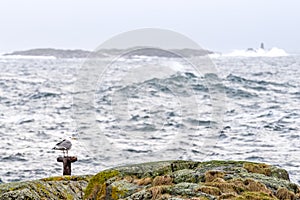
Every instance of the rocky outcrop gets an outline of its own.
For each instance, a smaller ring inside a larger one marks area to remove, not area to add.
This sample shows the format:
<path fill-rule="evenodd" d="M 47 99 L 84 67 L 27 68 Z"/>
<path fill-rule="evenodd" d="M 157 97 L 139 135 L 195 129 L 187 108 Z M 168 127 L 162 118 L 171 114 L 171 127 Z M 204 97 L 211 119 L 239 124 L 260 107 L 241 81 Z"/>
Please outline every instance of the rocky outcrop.
<path fill-rule="evenodd" d="M 38 200 L 42 199 L 46 200 L 51 199 L 83 199 L 84 191 L 86 187 L 91 176 L 64 176 L 60 177 L 54 177 L 31 181 L 23 182 L 15 182 L 3 184 L 0 184 L 0 200 L 13 200 L 18 199 L 16 200 L 31 199 Z"/>
<path fill-rule="evenodd" d="M 125 199 L 129 200 L 134 199 L 172 199 L 176 200 L 185 199 L 203 200 L 224 199 L 297 199 L 300 195 L 299 187 L 289 181 L 288 173 L 283 169 L 278 168 L 266 164 L 246 162 L 226 161 L 195 162 L 191 161 L 167 161 L 165 162 L 158 162 L 127 166 L 101 172 L 93 177 L 90 181 L 86 189 L 85 194 L 85 199 Z"/>
<path fill-rule="evenodd" d="M 93 176 L 71 176 L 49 178 L 35 181 L 31 181 L 20 183 L 0 184 L 0 199 L 104 199 L 121 199 L 132 200 L 139 199 L 143 200 L 160 199 L 181 200 L 185 199 L 202 200 L 225 199 L 248 199 L 259 200 L 263 199 L 267 200 L 276 199 L 300 199 L 300 193 L 299 186 L 290 182 L 288 173 L 284 170 L 267 164 L 238 161 L 213 161 L 205 162 L 183 161 L 163 161 L 119 167 L 103 171 Z"/>

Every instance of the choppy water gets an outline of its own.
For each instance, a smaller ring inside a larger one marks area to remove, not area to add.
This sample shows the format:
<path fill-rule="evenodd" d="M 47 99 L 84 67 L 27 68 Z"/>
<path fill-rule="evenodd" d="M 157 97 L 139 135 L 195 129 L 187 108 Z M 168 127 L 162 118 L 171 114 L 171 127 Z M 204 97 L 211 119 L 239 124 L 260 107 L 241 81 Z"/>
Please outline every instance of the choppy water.
<path fill-rule="evenodd" d="M 300 56 L 274 57 L 253 57 L 249 58 L 227 57 L 212 58 L 217 70 L 215 74 L 198 73 L 192 66 L 177 58 L 171 58 L 141 57 L 120 58 L 112 64 L 101 74 L 96 70 L 88 75 L 87 79 L 98 80 L 91 86 L 84 88 L 78 78 L 84 69 L 84 59 L 10 59 L 0 58 L 0 178 L 5 182 L 34 179 L 62 174 L 62 165 L 55 160 L 61 153 L 50 149 L 63 138 L 75 137 L 70 154 L 78 156 L 78 161 L 72 165 L 72 174 L 91 174 L 112 166 L 154 160 L 184 159 L 203 160 L 221 159 L 246 160 L 264 162 L 283 167 L 289 171 L 292 181 L 300 183 L 300 136 L 299 132 L 300 122 Z M 223 90 L 227 97 L 218 102 L 225 116 L 216 115 L 216 107 L 210 81 L 215 81 L 218 76 L 222 82 L 212 84 L 221 94 Z M 214 128 L 220 126 L 220 131 Z"/>

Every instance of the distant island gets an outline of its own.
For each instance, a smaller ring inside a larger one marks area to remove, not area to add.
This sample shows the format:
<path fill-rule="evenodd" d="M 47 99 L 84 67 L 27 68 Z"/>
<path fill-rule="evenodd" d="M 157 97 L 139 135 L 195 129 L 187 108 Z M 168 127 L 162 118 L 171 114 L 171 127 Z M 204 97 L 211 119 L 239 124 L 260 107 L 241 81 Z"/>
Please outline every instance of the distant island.
<path fill-rule="evenodd" d="M 67 50 L 48 48 L 40 48 L 38 49 L 33 49 L 21 51 L 15 51 L 11 53 L 4 54 L 4 56 L 52 56 L 58 58 L 82 58 L 89 57 L 87 56 L 91 53 L 90 51 L 82 50 Z"/>
<path fill-rule="evenodd" d="M 178 57 L 182 56 L 187 57 L 208 55 L 213 53 L 212 51 L 200 49 L 171 49 L 168 51 L 166 51 L 154 48 L 144 48 L 140 48 L 120 49 L 102 49 L 96 52 L 95 51 L 79 50 L 81 49 L 73 50 L 68 50 L 49 48 L 29 49 L 31 50 L 17 51 L 13 52 L 4 54 L 4 56 L 50 56 L 58 58 L 77 58 L 98 57 L 107 57 L 113 55 L 118 55 L 127 54 L 130 56 L 146 56 L 169 57 Z"/>

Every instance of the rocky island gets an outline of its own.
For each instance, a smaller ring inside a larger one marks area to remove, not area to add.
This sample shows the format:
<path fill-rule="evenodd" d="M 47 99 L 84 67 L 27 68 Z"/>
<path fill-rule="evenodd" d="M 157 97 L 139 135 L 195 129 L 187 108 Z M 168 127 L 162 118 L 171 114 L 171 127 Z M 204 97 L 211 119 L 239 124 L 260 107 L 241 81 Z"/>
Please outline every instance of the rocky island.
<path fill-rule="evenodd" d="M 4 56 L 51 56 L 57 58 L 86 58 L 91 53 L 90 51 L 82 50 L 67 50 L 48 48 L 41 48 L 39 49 L 33 49 L 21 51 L 17 51 L 10 53 L 4 54 Z"/>
<path fill-rule="evenodd" d="M 124 166 L 102 171 L 95 175 L 52 177 L 38 180 L 23 182 L 6 183 L 0 184 L 0 199 L 6 200 L 15 199 L 101 199 L 152 200 L 150 199 L 171 200 L 204 200 L 227 199 L 234 199 L 241 200 L 245 199 L 260 200 L 293 200 L 300 199 L 300 186 L 289 181 L 289 175 L 286 170 L 270 165 L 262 163 L 256 163 L 244 161 L 209 161 L 205 162 L 185 161 L 177 160 L 179 161 L 163 161 Z"/>
<path fill-rule="evenodd" d="M 102 49 L 97 51 L 79 50 L 81 49 L 73 50 L 68 50 L 48 48 L 34 49 L 13 52 L 4 54 L 4 56 L 49 56 L 57 58 L 90 58 L 94 57 L 101 58 L 109 56 L 117 56 L 130 52 L 130 56 L 146 56 L 169 57 L 178 57 L 182 56 L 187 57 L 208 55 L 213 53 L 212 51 L 199 49 L 171 49 L 168 51 L 166 51 L 154 48 L 143 48 L 135 47 L 137 48 L 121 49 Z"/>

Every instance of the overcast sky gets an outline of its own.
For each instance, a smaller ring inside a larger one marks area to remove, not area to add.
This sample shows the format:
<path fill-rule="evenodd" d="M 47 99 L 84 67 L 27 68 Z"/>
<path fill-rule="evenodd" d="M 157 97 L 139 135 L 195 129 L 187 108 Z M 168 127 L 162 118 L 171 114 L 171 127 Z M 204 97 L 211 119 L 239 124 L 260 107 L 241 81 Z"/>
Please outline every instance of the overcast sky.
<path fill-rule="evenodd" d="M 116 34 L 140 28 L 162 28 L 172 30 L 184 34 L 195 41 L 204 48 L 217 51 L 228 52 L 234 49 L 245 49 L 249 47 L 258 47 L 260 42 L 264 42 L 266 48 L 277 47 L 282 48 L 291 53 L 295 52 L 300 53 L 300 1 L 296 0 L 190 0 L 183 0 L 179 1 L 173 0 L 110 0 L 104 1 L 95 0 L 0 0 L 0 53 L 16 50 L 23 50 L 33 48 L 44 48 L 48 47 L 70 49 L 84 49 L 93 50 L 103 42 Z"/>

